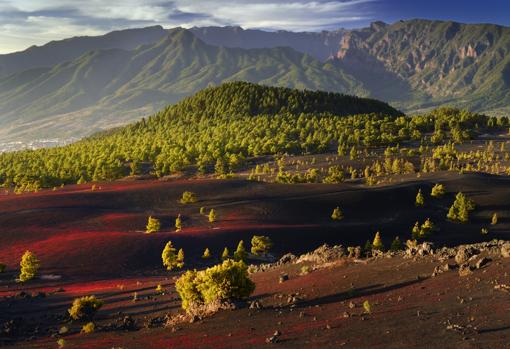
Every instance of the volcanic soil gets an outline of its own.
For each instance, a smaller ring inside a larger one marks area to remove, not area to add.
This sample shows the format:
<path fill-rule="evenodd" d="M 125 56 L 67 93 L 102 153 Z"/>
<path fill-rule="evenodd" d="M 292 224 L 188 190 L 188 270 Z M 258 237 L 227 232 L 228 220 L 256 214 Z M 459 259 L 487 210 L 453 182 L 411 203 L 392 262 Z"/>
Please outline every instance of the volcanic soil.
<path fill-rule="evenodd" d="M 0 276 L 0 322 L 12 329 L 0 341 L 8 347 L 29 348 L 57 348 L 57 338 L 63 337 L 68 348 L 233 348 L 266 347 L 390 348 L 428 347 L 457 348 L 504 348 L 510 345 L 509 293 L 494 289 L 495 284 L 510 283 L 507 273 L 510 259 L 495 259 L 485 267 L 464 278 L 451 271 L 431 278 L 432 271 L 439 263 L 435 256 L 408 260 L 400 257 L 355 261 L 345 258 L 302 275 L 301 265 L 286 265 L 251 275 L 257 286 L 253 299 L 262 304 L 262 309 L 243 308 L 232 311 L 222 311 L 210 318 L 169 328 L 161 327 L 162 317 L 179 312 L 180 303 L 173 286 L 177 274 L 164 271 L 161 264 L 161 251 L 168 240 L 186 253 L 186 268 L 201 268 L 218 262 L 221 251 L 226 245 L 232 252 L 242 238 L 247 244 L 255 233 L 270 236 L 274 243 L 273 253 L 277 258 L 288 252 L 301 255 L 325 243 L 351 246 L 362 245 L 379 230 L 387 247 L 396 235 L 405 242 L 414 223 L 430 218 L 439 229 L 431 239 L 438 247 L 497 239 L 510 240 L 510 177 L 476 174 L 456 174 L 444 172 L 410 177 L 396 177 L 391 184 L 369 187 L 348 183 L 331 185 L 319 184 L 284 185 L 240 180 L 185 180 L 161 181 L 151 180 L 98 184 L 93 191 L 90 185 L 79 185 L 29 194 L 0 196 L 0 261 L 8 266 Z M 97 318 L 98 332 L 89 335 L 79 334 L 80 324 L 67 324 L 62 320 L 74 297 L 93 294 L 106 301 Z M 477 203 L 469 224 L 461 225 L 446 221 L 447 210 L 460 190 Z M 24 285 L 14 282 L 19 269 L 19 259 L 25 250 L 32 250 L 41 261 L 41 278 Z M 162 232 L 145 235 L 144 230 L 149 214 L 162 221 Z M 448 194 L 440 199 L 432 199 L 428 194 L 435 183 L 444 183 Z M 195 192 L 199 201 L 185 206 L 178 201 L 185 189 Z M 199 211 L 201 207 L 214 208 L 219 220 L 212 225 Z M 425 207 L 419 209 L 413 204 L 418 189 L 427 194 Z M 334 223 L 330 217 L 332 209 L 341 206 L 345 219 Z M 137 331 L 118 323 L 127 315 L 135 320 Z M 173 226 L 178 213 L 183 217 L 184 229 L 176 233 Z M 215 257 L 207 264 L 200 257 L 207 246 Z M 498 212 L 499 223 L 493 227 L 488 224 L 493 212 Z M 373 310 L 367 315 L 361 305 L 366 300 Z M 278 330 L 278 343 L 265 343 Z M 55 334 L 64 324 L 70 331 L 64 335 Z M 166 290 L 163 296 L 154 290 L 159 283 Z M 289 280 L 279 283 L 281 273 L 289 274 Z M 482 227 L 489 227 L 489 235 L 479 233 Z"/>

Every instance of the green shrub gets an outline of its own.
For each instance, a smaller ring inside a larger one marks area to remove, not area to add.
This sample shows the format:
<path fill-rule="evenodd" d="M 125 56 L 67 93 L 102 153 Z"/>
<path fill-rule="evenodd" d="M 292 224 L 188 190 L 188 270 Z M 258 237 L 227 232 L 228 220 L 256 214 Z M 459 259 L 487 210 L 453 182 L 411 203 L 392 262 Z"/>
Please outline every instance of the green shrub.
<path fill-rule="evenodd" d="M 374 239 L 372 243 L 372 250 L 384 251 L 384 246 L 381 239 L 380 232 L 376 232 Z"/>
<path fill-rule="evenodd" d="M 238 245 L 236 250 L 233 255 L 235 261 L 245 261 L 247 257 L 247 253 L 245 248 L 244 246 L 244 242 L 245 241 L 241 240 Z"/>
<path fill-rule="evenodd" d="M 214 209 L 211 209 L 209 213 L 208 218 L 209 222 L 212 223 L 216 222 L 217 218 L 216 214 Z"/>
<path fill-rule="evenodd" d="M 40 262 L 37 258 L 32 252 L 27 250 L 23 255 L 20 263 L 21 271 L 20 269 L 19 282 L 25 282 L 30 280 L 35 277 L 40 267 Z"/>
<path fill-rule="evenodd" d="M 444 185 L 440 184 L 435 184 L 431 192 L 431 196 L 435 198 L 439 198 L 445 195 L 445 190 Z"/>
<path fill-rule="evenodd" d="M 57 344 L 59 348 L 64 348 L 66 344 L 66 343 L 65 339 L 61 338 L 57 340 Z"/>
<path fill-rule="evenodd" d="M 415 205 L 418 207 L 423 207 L 424 205 L 424 197 L 420 189 L 417 194 L 416 197 L 415 201 Z"/>
<path fill-rule="evenodd" d="M 211 256 L 210 250 L 207 248 L 206 248 L 203 253 L 202 258 L 205 259 L 209 259 Z"/>
<path fill-rule="evenodd" d="M 171 270 L 179 267 L 180 263 L 178 259 L 178 255 L 176 254 L 176 250 L 173 246 L 171 241 L 169 241 L 165 246 L 165 247 L 162 253 L 162 257 L 163 265 L 168 269 L 166 270 Z"/>
<path fill-rule="evenodd" d="M 176 232 L 180 232 L 182 229 L 182 221 L 180 213 L 176 218 L 175 223 Z"/>
<path fill-rule="evenodd" d="M 95 330 L 95 324 L 92 322 L 90 322 L 82 326 L 81 332 L 87 334 L 93 333 Z"/>
<path fill-rule="evenodd" d="M 184 191 L 180 200 L 180 203 L 185 204 L 189 204 L 197 202 L 197 197 L 195 193 L 189 191 Z"/>
<path fill-rule="evenodd" d="M 475 206 L 473 202 L 469 199 L 460 191 L 456 196 L 455 200 L 448 212 L 447 218 L 453 221 L 457 221 L 461 223 L 466 223 L 469 219 L 469 212 L 474 210 Z"/>
<path fill-rule="evenodd" d="M 390 247 L 390 251 L 395 252 L 396 252 L 402 249 L 402 244 L 398 236 L 397 235 L 393 241 Z"/>
<path fill-rule="evenodd" d="M 222 253 L 221 258 L 223 260 L 229 259 L 230 257 L 229 251 L 227 247 L 225 247 Z"/>
<path fill-rule="evenodd" d="M 258 236 L 256 235 L 252 237 L 251 244 L 251 253 L 255 255 L 262 255 L 267 254 L 273 245 L 273 244 L 269 237 L 267 236 Z"/>
<path fill-rule="evenodd" d="M 154 218 L 151 216 L 149 216 L 148 221 L 146 227 L 146 233 L 152 233 L 160 231 L 161 227 L 160 221 L 156 218 Z"/>
<path fill-rule="evenodd" d="M 71 307 L 68 312 L 72 319 L 77 320 L 88 320 L 92 319 L 98 310 L 102 307 L 103 303 L 102 301 L 97 299 L 95 296 L 91 295 L 92 296 L 87 296 L 75 299 Z"/>
<path fill-rule="evenodd" d="M 242 299 L 251 295 L 255 288 L 255 285 L 248 276 L 247 267 L 243 261 L 234 261 L 229 259 L 220 264 L 202 271 L 188 271 L 181 276 L 176 282 L 176 289 L 182 301 L 182 308 L 189 312 L 192 307 L 210 304 L 216 301 L 223 301 L 231 299 Z"/>
<path fill-rule="evenodd" d="M 331 217 L 334 220 L 342 220 L 343 218 L 343 212 L 339 209 L 341 208 L 337 207 L 333 210 Z"/>

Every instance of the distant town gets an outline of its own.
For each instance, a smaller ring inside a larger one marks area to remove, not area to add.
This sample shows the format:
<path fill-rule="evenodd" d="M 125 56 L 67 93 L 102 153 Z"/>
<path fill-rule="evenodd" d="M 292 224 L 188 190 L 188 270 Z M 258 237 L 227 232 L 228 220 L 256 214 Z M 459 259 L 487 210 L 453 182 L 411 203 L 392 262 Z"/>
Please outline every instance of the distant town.
<path fill-rule="evenodd" d="M 35 149 L 52 147 L 63 146 L 76 141 L 79 139 L 72 137 L 74 138 L 61 139 L 57 138 L 49 139 L 41 139 L 35 140 L 28 142 L 19 141 L 5 142 L 0 142 L 0 152 L 6 152 L 22 150 L 29 149 L 33 150 Z"/>

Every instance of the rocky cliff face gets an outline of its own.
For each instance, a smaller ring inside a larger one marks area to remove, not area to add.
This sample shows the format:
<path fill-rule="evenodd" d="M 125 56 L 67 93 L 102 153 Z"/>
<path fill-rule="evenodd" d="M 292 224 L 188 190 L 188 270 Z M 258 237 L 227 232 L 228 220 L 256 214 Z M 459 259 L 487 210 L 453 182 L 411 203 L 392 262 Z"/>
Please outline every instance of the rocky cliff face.
<path fill-rule="evenodd" d="M 339 49 L 335 57 L 337 64 L 354 77 L 362 77 L 367 74 L 383 75 L 390 74 L 398 81 L 408 84 L 409 91 L 422 92 L 430 99 L 445 99 L 473 95 L 484 95 L 489 98 L 495 94 L 508 95 L 510 67 L 510 28 L 493 25 L 469 25 L 450 22 L 411 20 L 388 25 L 378 22 L 365 29 L 351 31 L 343 36 Z M 365 85 L 376 95 L 385 93 L 370 85 L 370 81 L 365 81 Z"/>

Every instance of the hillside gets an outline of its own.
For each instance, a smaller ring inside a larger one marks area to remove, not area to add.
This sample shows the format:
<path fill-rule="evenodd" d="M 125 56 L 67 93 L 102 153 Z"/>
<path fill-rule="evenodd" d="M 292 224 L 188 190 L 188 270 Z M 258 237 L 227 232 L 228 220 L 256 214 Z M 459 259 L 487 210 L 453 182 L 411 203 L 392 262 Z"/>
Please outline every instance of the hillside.
<path fill-rule="evenodd" d="M 0 121 L 3 126 L 0 135 L 5 139 L 60 136 L 85 136 L 97 131 L 138 119 L 210 85 L 220 84 L 225 81 L 238 80 L 303 89 L 343 92 L 356 91 L 363 95 L 363 89 L 351 78 L 330 65 L 322 63 L 308 56 L 288 48 L 256 49 L 223 48 L 207 45 L 186 30 L 176 29 L 156 44 L 143 46 L 133 51 L 128 51 L 117 49 L 92 51 L 72 61 L 55 66 L 50 69 L 36 69 L 15 75 L 0 81 Z"/>
<path fill-rule="evenodd" d="M 243 82 L 231 82 L 215 88 L 210 88 L 160 112 L 147 120 L 61 148 L 0 154 L 0 181 L 17 185 L 35 182 L 43 186 L 51 186 L 62 183 L 74 183 L 79 180 L 108 180 L 120 178 L 129 173 L 127 166 L 131 162 L 131 174 L 140 174 L 142 162 L 148 164 L 151 172 L 160 176 L 180 172 L 192 165 L 201 173 L 210 173 L 215 168 L 218 173 L 225 173 L 241 165 L 246 157 L 285 152 L 299 153 L 312 152 L 323 152 L 336 145 L 340 138 L 348 139 L 351 127 L 359 127 L 360 120 L 373 120 L 371 128 L 384 127 L 384 123 L 395 119 L 401 113 L 383 102 L 331 93 L 293 90 L 284 88 L 265 87 Z M 381 140 L 381 135 L 374 135 L 373 141 Z"/>

